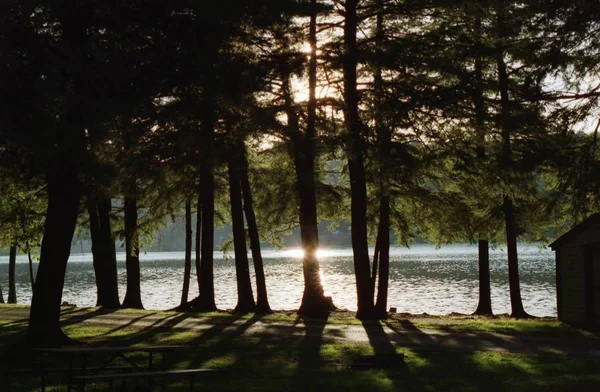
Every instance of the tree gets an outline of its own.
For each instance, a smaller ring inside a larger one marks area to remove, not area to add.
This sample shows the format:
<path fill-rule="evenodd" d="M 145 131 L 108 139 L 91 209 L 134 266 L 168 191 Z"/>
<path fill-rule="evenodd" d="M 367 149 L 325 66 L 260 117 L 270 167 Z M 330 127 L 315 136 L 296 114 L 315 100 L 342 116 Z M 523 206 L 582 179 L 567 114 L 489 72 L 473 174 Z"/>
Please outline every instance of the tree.
<path fill-rule="evenodd" d="M 434 52 L 433 70 L 454 86 L 454 93 L 447 96 L 446 109 L 436 108 L 446 114 L 445 121 L 436 133 L 435 140 L 448 146 L 442 167 L 448 177 L 441 181 L 444 195 L 440 197 L 451 206 L 439 214 L 447 216 L 440 220 L 445 241 L 455 241 L 460 237 L 479 242 L 480 250 L 481 290 L 479 312 L 491 313 L 486 240 L 507 243 L 509 254 L 509 277 L 514 317 L 525 317 L 518 284 L 517 238 L 539 238 L 539 227 L 549 222 L 542 212 L 545 203 L 546 193 L 540 180 L 540 169 L 546 155 L 552 154 L 548 148 L 548 136 L 561 127 L 552 125 L 558 117 L 552 105 L 542 105 L 535 98 L 545 94 L 544 79 L 552 74 L 551 67 L 534 59 L 544 52 L 549 41 L 541 37 L 552 36 L 551 24 L 544 21 L 544 16 L 530 4 L 526 5 L 516 2 L 466 2 L 448 5 L 435 13 L 428 42 L 453 42 L 442 46 Z M 448 90 L 435 85 L 439 95 Z M 498 218 L 503 218 L 502 231 L 498 225 Z M 503 241 L 499 241 L 498 234 L 506 235 Z"/>
<path fill-rule="evenodd" d="M 477 158 L 481 160 L 485 159 L 485 109 L 483 85 L 482 42 L 482 11 L 478 3 L 477 5 L 474 18 L 474 38 L 475 42 L 474 49 L 475 56 L 474 63 L 474 70 L 475 76 L 474 87 L 475 120 L 478 139 L 477 148 Z M 489 264 L 489 241 L 488 236 L 479 234 L 478 240 L 478 260 L 479 282 L 479 295 L 478 304 L 474 314 L 483 315 L 493 315 L 491 300 L 491 288 Z"/>
<path fill-rule="evenodd" d="M 375 308 L 380 317 L 387 318 L 387 298 L 389 279 L 390 217 L 390 182 L 389 178 L 390 148 L 392 141 L 392 133 L 385 123 L 382 107 L 384 98 L 382 67 L 383 46 L 385 37 L 384 24 L 384 9 L 382 0 L 375 1 L 376 13 L 375 40 L 375 62 L 373 71 L 375 123 L 378 148 L 378 192 L 380 200 L 379 211 L 379 218 L 373 263 L 372 284 L 375 290 L 377 277 L 379 278 L 377 289 L 377 297 Z"/>
<path fill-rule="evenodd" d="M 345 0 L 343 72 L 344 78 L 344 114 L 346 131 L 348 168 L 350 177 L 351 201 L 352 243 L 358 302 L 357 309 L 357 318 L 368 319 L 375 317 L 375 310 L 373 300 L 373 291 L 368 250 L 367 215 L 367 195 L 364 162 L 363 163 L 364 145 L 362 133 L 363 126 L 360 119 L 358 110 L 359 100 L 357 88 L 357 70 L 358 54 L 356 36 L 358 24 L 357 10 L 358 0 Z"/>
<path fill-rule="evenodd" d="M 519 280 L 517 248 L 517 230 L 513 198 L 508 192 L 503 195 L 503 212 L 505 217 L 506 231 L 506 239 L 508 255 L 509 278 L 509 282 L 511 305 L 511 315 L 514 317 L 525 317 L 526 313 L 523 307 L 520 290 Z M 510 115 L 509 80 L 506 65 L 504 58 L 504 53 L 501 48 L 497 53 L 498 81 L 501 99 L 500 116 L 503 146 L 502 147 L 502 165 L 504 170 L 510 171 L 512 163 L 511 134 L 511 129 L 508 122 Z M 501 40 L 507 38 L 504 9 L 507 5 L 500 1 L 496 10 L 498 14 L 497 18 L 498 38 Z"/>
<path fill-rule="evenodd" d="M 15 275 L 16 260 L 17 246 L 12 244 L 10 248 L 9 261 L 9 285 L 8 304 L 16 304 L 17 302 Z"/>
<path fill-rule="evenodd" d="M 247 259 L 246 237 L 245 233 L 240 168 L 239 164 L 240 160 L 239 154 L 242 153 L 234 141 L 234 146 L 229 148 L 227 157 L 229 180 L 229 188 L 231 212 L 235 259 L 236 276 L 238 297 L 238 301 L 234 311 L 242 313 L 247 313 L 255 310 L 256 305 L 254 301 L 250 279 L 248 257 Z"/>
<path fill-rule="evenodd" d="M 137 197 L 138 191 L 135 177 L 132 177 L 126 186 L 124 201 L 124 217 L 125 223 L 124 227 L 126 259 L 127 279 L 127 287 L 125 296 L 122 305 L 125 308 L 130 308 L 143 309 L 140 285 L 141 279 L 140 275 L 139 254 L 139 249 L 138 214 Z"/>
<path fill-rule="evenodd" d="M 180 73 L 171 97 L 196 109 L 195 115 L 191 117 L 198 128 L 197 148 L 199 155 L 197 166 L 199 170 L 199 182 L 202 187 L 199 206 L 200 245 L 199 297 L 190 302 L 189 308 L 198 311 L 216 310 L 213 277 L 213 244 L 217 185 L 215 176 L 218 171 L 222 135 L 226 133 L 223 124 L 230 123 L 229 116 L 249 93 L 256 91 L 256 77 L 248 49 L 260 35 L 255 33 L 280 18 L 283 2 L 230 2 L 226 1 L 213 8 L 209 14 L 200 5 L 190 8 L 185 2 L 177 3 L 168 31 L 178 42 L 174 54 Z"/>
<path fill-rule="evenodd" d="M 90 232 L 92 243 L 93 264 L 96 276 L 97 296 L 97 306 L 112 309 L 118 308 L 120 305 L 117 281 L 117 265 L 115 243 L 114 235 L 112 231 L 110 219 L 110 211 L 112 207 L 111 198 L 104 196 L 99 199 L 95 198 L 88 198 L 87 205 L 89 220 Z"/>
<path fill-rule="evenodd" d="M 319 262 L 317 256 L 317 252 L 319 245 L 317 203 L 315 171 L 315 161 L 317 134 L 316 124 L 317 108 L 316 90 L 317 80 L 317 14 L 319 10 L 316 0 L 311 0 L 310 5 L 309 39 L 310 53 L 308 68 L 308 103 L 305 133 L 301 131 L 294 112 L 287 115 L 290 126 L 290 136 L 292 144 L 297 180 L 297 189 L 299 201 L 299 218 L 302 247 L 304 253 L 303 260 L 304 289 L 300 307 L 298 313 L 310 317 L 326 317 L 330 310 L 336 309 L 331 299 L 324 296 L 324 291 L 319 274 Z M 292 104 L 288 94 L 288 101 L 286 105 L 291 108 Z"/>
<path fill-rule="evenodd" d="M 597 179 L 600 165 L 599 150 L 597 144 L 600 121 L 596 119 L 600 93 L 596 79 L 598 72 L 598 58 L 600 54 L 599 39 L 599 13 L 593 1 L 556 1 L 549 5 L 540 2 L 541 11 L 556 32 L 554 37 L 537 56 L 537 62 L 555 70 L 558 76 L 555 89 L 529 99 L 547 102 L 559 102 L 560 109 L 554 119 L 559 125 L 560 132 L 556 132 L 548 149 L 546 165 L 543 179 L 553 191 L 553 199 L 548 212 L 558 215 L 562 229 L 566 230 L 600 209 Z"/>
<path fill-rule="evenodd" d="M 115 239 L 112 222 L 114 218 L 112 200 L 118 195 L 115 191 L 117 180 L 117 157 L 114 148 L 117 135 L 110 129 L 112 124 L 99 123 L 88 129 L 87 142 L 91 161 L 89 171 L 85 180 L 85 192 L 86 199 L 84 203 L 88 216 L 87 226 L 89 230 L 92 247 L 93 264 L 95 273 L 97 292 L 97 305 L 109 309 L 115 309 L 119 307 L 120 303 L 117 278 L 117 265 Z"/>
<path fill-rule="evenodd" d="M 113 4 L 104 6 L 96 3 L 73 6 L 60 1 L 47 3 L 10 1 L 3 3 L 2 55 L 7 62 L 2 61 L 2 106 L 8 116 L 2 116 L 0 129 L 4 140 L 3 159 L 11 158 L 11 166 L 46 184 L 48 203 L 38 271 L 31 308 L 28 339 L 33 344 L 45 345 L 71 342 L 61 331 L 59 321 L 61 298 L 66 266 L 79 210 L 79 200 L 85 189 L 84 182 L 92 167 L 88 138 L 96 127 L 102 130 L 117 123 L 115 117 L 132 114 L 127 110 L 139 104 L 140 95 L 147 94 L 147 89 L 131 88 L 133 75 L 149 67 L 128 67 L 125 63 L 140 55 L 154 37 L 147 28 L 143 35 L 136 34 L 140 19 L 155 11 L 147 7 L 136 12 L 126 12 L 129 31 L 120 29 L 124 24 L 112 23 L 116 14 L 133 5 Z M 138 44 L 122 46 L 116 38 L 125 36 Z M 147 72 L 144 79 L 149 80 Z"/>
<path fill-rule="evenodd" d="M 496 121 L 501 137 L 501 148 L 498 162 L 502 180 L 506 186 L 503 196 L 502 210 L 505 218 L 505 228 L 508 257 L 510 296 L 511 300 L 511 316 L 519 318 L 528 316 L 523 307 L 520 290 L 518 266 L 517 239 L 520 233 L 517 221 L 517 212 L 515 208 L 515 198 L 517 190 L 522 191 L 535 186 L 527 186 L 535 180 L 532 175 L 535 169 L 540 163 L 536 154 L 536 133 L 543 135 L 544 117 L 540 112 L 542 106 L 535 104 L 519 104 L 511 95 L 515 96 L 519 93 L 512 87 L 506 58 L 510 56 L 517 57 L 520 53 L 514 50 L 516 45 L 511 46 L 512 51 L 508 52 L 510 41 L 511 29 L 519 31 L 526 30 L 521 26 L 513 24 L 519 19 L 513 17 L 509 25 L 509 18 L 511 11 L 518 16 L 525 19 L 530 15 L 523 11 L 503 0 L 499 0 L 493 5 L 496 16 L 495 25 L 497 42 L 495 50 L 498 88 L 500 99 Z M 524 91 L 531 90 L 535 91 L 540 89 L 540 76 L 545 74 L 546 68 L 539 69 L 534 66 L 530 69 L 522 66 L 521 78 L 519 87 Z M 529 156 L 519 162 L 515 159 L 519 151 L 515 151 L 515 143 L 524 141 L 527 145 Z M 536 37 L 529 37 L 520 45 L 527 44 L 535 46 Z M 521 135 L 517 138 L 514 134 L 517 129 L 522 134 L 527 132 L 532 139 L 528 140 Z"/>
<path fill-rule="evenodd" d="M 243 207 L 248 227 L 248 233 L 256 278 L 257 293 L 256 310 L 257 313 L 272 313 L 268 300 L 267 290 L 263 262 L 261 251 L 259 233 L 254 210 L 254 206 L 249 177 L 249 167 L 245 145 L 239 142 L 238 149 L 238 154 L 243 202 Z"/>
<path fill-rule="evenodd" d="M 83 6 L 66 9 L 58 7 L 56 20 L 61 28 L 58 43 L 68 61 L 66 76 L 61 80 L 66 104 L 59 121 L 55 126 L 58 130 L 52 154 L 54 158 L 48 168 L 47 175 L 48 203 L 38 271 L 31 306 L 28 339 L 31 343 L 43 345 L 47 344 L 69 342 L 59 326 L 60 303 L 66 267 L 79 210 L 79 200 L 81 193 L 79 174 L 78 156 L 81 152 L 82 140 L 84 136 L 82 77 L 84 69 L 83 61 L 87 36 L 86 31 L 90 10 Z"/>
<path fill-rule="evenodd" d="M 192 201 L 189 197 L 185 199 L 185 249 L 184 272 L 182 295 L 180 305 L 184 305 L 188 300 L 189 289 L 191 270 L 192 234 L 192 216 L 191 205 Z"/>
<path fill-rule="evenodd" d="M 16 282 L 15 270 L 17 253 L 21 250 L 30 255 L 30 245 L 38 246 L 40 240 L 43 224 L 43 212 L 46 202 L 39 188 L 40 184 L 35 180 L 29 180 L 9 171 L 3 171 L 0 183 L 3 190 L 3 197 L 0 201 L 0 246 L 6 246 L 9 250 L 8 296 L 7 303 L 17 303 Z M 33 289 L 33 274 L 31 270 L 32 287 Z M 29 267 L 32 271 L 31 261 Z"/>
<path fill-rule="evenodd" d="M 467 1 L 448 5 L 434 12 L 435 22 L 420 39 L 430 42 L 452 42 L 452 45 L 440 45 L 425 54 L 429 72 L 443 75 L 427 93 L 433 96 L 442 95 L 442 100 L 435 99 L 437 110 L 444 110 L 447 114 L 432 135 L 438 150 L 437 166 L 431 179 L 434 186 L 434 199 L 426 208 L 432 215 L 428 219 L 432 221 L 426 225 L 429 238 L 438 244 L 448 242 L 465 241 L 478 243 L 479 285 L 479 301 L 475 314 L 492 315 L 489 266 L 489 241 L 500 242 L 497 234 L 501 229 L 495 191 L 497 179 L 493 170 L 493 159 L 490 141 L 493 137 L 487 106 L 491 85 L 483 76 L 490 73 L 489 58 L 485 55 L 491 51 L 483 43 L 490 40 L 483 36 L 482 19 L 485 10 L 483 3 Z"/>

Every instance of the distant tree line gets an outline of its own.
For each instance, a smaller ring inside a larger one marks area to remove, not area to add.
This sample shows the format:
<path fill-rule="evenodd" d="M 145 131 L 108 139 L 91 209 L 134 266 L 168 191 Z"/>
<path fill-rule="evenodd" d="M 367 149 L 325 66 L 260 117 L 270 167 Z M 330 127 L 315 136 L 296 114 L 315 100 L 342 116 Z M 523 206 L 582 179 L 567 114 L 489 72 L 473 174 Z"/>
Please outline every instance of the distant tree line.
<path fill-rule="evenodd" d="M 145 243 L 140 244 L 145 252 L 162 252 L 183 251 L 185 247 L 185 216 L 178 216 L 173 219 L 169 216 Z M 338 249 L 351 247 L 350 230 L 350 224 L 346 221 L 335 222 L 322 220 L 319 224 L 321 245 L 326 248 Z M 295 247 L 301 247 L 300 230 L 297 228 L 280 235 L 274 243 L 265 240 L 261 241 L 261 245 L 272 249 Z M 215 230 L 214 246 L 217 251 L 221 250 L 225 253 L 232 251 L 232 227 L 228 222 L 221 226 L 217 226 Z M 91 252 L 92 243 L 89 232 L 83 225 L 79 227 L 84 230 L 74 237 L 71 248 L 71 253 L 86 253 Z M 117 239 L 117 252 L 124 251 L 124 244 Z M 192 228 L 196 225 L 195 213 L 192 217 Z M 425 239 L 417 238 L 414 242 L 425 243 Z M 395 242 L 395 234 L 391 233 L 392 242 Z M 6 252 L 0 251 L 0 255 L 4 254 L 8 256 L 8 248 Z M 194 242 L 191 251 L 195 250 Z"/>
<path fill-rule="evenodd" d="M 491 314 L 488 247 L 495 243 L 507 244 L 512 317 L 525 317 L 519 285 L 517 239 L 542 240 L 550 226 L 564 230 L 599 208 L 598 98 L 600 94 L 600 10 L 595 1 L 431 0 L 223 0 L 207 5 L 200 1 L 180 0 L 123 1 L 5 0 L 0 6 L 0 244 L 13 254 L 40 246 L 39 267 L 35 278 L 28 337 L 33 344 L 54 344 L 68 341 L 58 322 L 67 260 L 77 226 L 90 232 L 99 306 L 141 308 L 139 250 L 168 217 L 183 216 L 186 255 L 181 310 L 215 311 L 213 268 L 215 227 L 231 223 L 238 292 L 237 312 L 270 312 L 260 245 L 298 228 L 304 254 L 302 269 L 305 285 L 299 314 L 323 318 L 336 306 L 324 293 L 316 253 L 319 246 L 319 221 L 350 222 L 359 319 L 386 318 L 391 232 L 402 245 L 420 236 L 436 243 L 469 242 L 479 243 L 480 299 L 476 314 Z M 125 241 L 127 288 L 123 299 L 118 291 L 115 239 Z M 199 297 L 187 300 L 192 267 L 197 270 Z M 250 280 L 249 251 L 256 275 L 256 301 Z"/>

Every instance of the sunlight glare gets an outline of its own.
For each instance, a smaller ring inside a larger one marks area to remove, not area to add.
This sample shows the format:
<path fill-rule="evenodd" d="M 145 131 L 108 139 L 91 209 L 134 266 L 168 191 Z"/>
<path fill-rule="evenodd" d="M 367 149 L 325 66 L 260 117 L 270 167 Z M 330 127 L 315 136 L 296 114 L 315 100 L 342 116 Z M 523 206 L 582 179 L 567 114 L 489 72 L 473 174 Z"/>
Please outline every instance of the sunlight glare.
<path fill-rule="evenodd" d="M 312 49 L 311 50 L 310 42 L 306 41 L 304 41 L 300 49 L 301 52 L 307 54 L 311 53 Z"/>
<path fill-rule="evenodd" d="M 296 249 L 291 249 L 287 250 L 284 252 L 286 257 L 301 259 L 304 257 L 304 251 L 300 248 L 294 248 Z M 322 258 L 330 255 L 334 253 L 330 250 L 324 249 L 318 249 L 317 252 L 317 258 Z"/>

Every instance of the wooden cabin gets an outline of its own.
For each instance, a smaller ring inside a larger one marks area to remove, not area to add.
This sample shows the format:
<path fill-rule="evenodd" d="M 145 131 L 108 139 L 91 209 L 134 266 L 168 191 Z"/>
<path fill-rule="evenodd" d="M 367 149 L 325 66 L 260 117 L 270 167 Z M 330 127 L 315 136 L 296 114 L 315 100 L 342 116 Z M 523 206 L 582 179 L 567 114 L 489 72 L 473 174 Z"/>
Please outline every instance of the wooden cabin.
<path fill-rule="evenodd" d="M 589 217 L 549 245 L 556 253 L 556 277 L 557 309 L 558 319 L 565 322 L 574 323 L 587 323 L 600 324 L 600 212 Z"/>

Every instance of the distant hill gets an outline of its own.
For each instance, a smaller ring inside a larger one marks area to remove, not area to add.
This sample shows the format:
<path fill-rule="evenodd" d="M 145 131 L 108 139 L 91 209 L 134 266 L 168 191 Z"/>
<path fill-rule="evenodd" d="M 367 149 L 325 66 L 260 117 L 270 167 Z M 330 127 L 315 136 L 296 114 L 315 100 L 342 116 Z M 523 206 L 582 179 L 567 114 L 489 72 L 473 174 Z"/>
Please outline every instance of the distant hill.
<path fill-rule="evenodd" d="M 172 251 L 183 251 L 185 248 L 185 230 L 183 217 L 174 221 L 170 221 L 166 226 L 155 233 L 151 244 L 142 247 L 142 251 L 159 251 L 163 252 Z M 351 247 L 351 240 L 348 222 L 342 222 L 335 231 L 329 231 L 330 222 L 324 222 L 319 225 L 321 246 L 333 248 L 344 248 Z M 91 242 L 88 231 L 84 231 L 79 236 L 74 238 L 71 250 L 74 253 L 84 253 L 91 252 Z M 223 244 L 232 238 L 231 226 L 224 226 L 215 229 L 215 250 L 219 249 Z M 283 237 L 284 247 L 299 247 L 301 243 L 300 238 L 300 230 L 296 229 L 289 235 Z M 124 244 L 122 240 L 117 239 L 117 251 L 124 250 Z M 264 243 L 264 247 L 272 247 L 269 243 Z M 195 227 L 195 218 L 193 222 L 193 227 Z"/>

